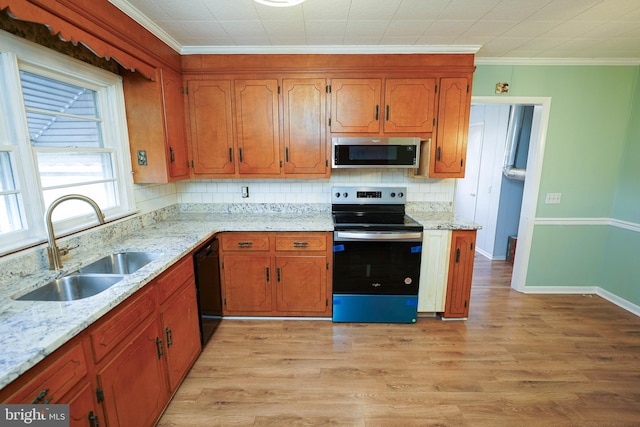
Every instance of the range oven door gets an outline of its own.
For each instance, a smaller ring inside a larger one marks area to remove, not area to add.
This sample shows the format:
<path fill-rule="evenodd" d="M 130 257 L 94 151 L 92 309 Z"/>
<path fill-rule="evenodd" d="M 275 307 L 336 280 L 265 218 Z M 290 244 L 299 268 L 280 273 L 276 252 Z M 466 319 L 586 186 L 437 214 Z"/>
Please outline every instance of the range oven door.
<path fill-rule="evenodd" d="M 334 236 L 333 267 L 333 322 L 374 322 L 397 323 L 415 323 L 417 315 L 417 299 L 420 271 L 422 232 L 402 233 L 381 232 L 373 233 L 347 232 L 335 231 Z"/>

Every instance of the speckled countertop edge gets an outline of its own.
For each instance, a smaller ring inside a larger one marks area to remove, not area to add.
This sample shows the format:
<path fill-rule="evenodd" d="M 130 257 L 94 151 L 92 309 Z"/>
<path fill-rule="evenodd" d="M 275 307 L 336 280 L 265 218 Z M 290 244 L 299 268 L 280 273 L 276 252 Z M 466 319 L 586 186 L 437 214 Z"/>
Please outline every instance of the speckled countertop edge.
<path fill-rule="evenodd" d="M 46 270 L 38 271 L 13 281 L 12 286 L 6 283 L 0 287 L 0 339 L 3 349 L 0 359 L 0 390 L 119 304 L 216 233 L 226 231 L 333 231 L 333 224 L 330 211 L 325 206 L 309 209 L 277 209 L 267 212 L 261 212 L 264 206 L 238 209 L 219 206 L 215 209 L 194 205 L 181 205 L 179 209 L 175 209 L 165 218 L 145 224 L 127 233 L 125 238 L 115 238 L 109 242 L 95 242 L 90 253 L 72 254 L 61 274 Z M 106 255 L 121 251 L 149 251 L 163 253 L 160 257 L 105 291 L 92 297 L 70 302 L 51 302 L 15 301 L 10 296 L 20 296 L 63 273 L 71 272 Z M 449 212 L 407 212 L 427 229 L 478 229 L 478 225 L 471 222 L 456 220 Z"/>

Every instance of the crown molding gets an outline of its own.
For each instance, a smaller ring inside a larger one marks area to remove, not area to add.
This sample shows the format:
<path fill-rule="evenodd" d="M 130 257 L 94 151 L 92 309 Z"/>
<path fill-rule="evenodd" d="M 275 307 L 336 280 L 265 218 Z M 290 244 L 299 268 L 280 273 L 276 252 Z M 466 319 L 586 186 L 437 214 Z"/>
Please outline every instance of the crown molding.
<path fill-rule="evenodd" d="M 562 66 L 635 66 L 640 65 L 640 58 L 529 58 L 507 57 L 494 58 L 488 57 L 481 57 L 475 56 L 475 65 L 529 65 Z"/>
<path fill-rule="evenodd" d="M 125 0 L 107 0 L 112 4 L 138 23 L 178 53 L 182 50 L 182 45 L 160 27 L 152 21 L 145 15 Z"/>
<path fill-rule="evenodd" d="M 180 53 L 184 55 L 195 54 L 474 54 L 482 47 L 478 45 L 445 46 L 443 45 L 296 45 L 294 46 L 183 46 Z"/>

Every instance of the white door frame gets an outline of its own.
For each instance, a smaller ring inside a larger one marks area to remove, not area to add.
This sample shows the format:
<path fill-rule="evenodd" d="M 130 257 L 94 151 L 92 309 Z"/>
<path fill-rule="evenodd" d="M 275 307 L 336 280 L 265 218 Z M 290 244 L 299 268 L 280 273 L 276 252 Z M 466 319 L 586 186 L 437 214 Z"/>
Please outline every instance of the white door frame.
<path fill-rule="evenodd" d="M 513 289 L 521 292 L 525 291 L 534 226 L 545 149 L 551 103 L 551 97 L 506 97 L 484 96 L 472 96 L 472 104 L 517 104 L 534 105 L 534 112 L 531 137 L 528 155 L 520 220 L 518 230 L 518 239 L 511 283 Z"/>

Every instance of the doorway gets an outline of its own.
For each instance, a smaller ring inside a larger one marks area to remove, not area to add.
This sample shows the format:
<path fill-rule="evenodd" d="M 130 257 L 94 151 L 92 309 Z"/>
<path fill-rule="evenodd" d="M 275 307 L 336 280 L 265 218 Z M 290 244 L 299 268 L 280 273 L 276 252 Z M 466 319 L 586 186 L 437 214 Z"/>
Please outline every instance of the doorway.
<path fill-rule="evenodd" d="M 551 98 L 529 97 L 511 97 L 507 98 L 487 97 L 472 97 L 472 106 L 488 106 L 496 110 L 509 110 L 512 105 L 529 105 L 533 107 L 529 148 L 526 157 L 526 167 L 521 193 L 519 216 L 516 220 L 517 249 L 513 261 L 513 272 L 511 278 L 511 288 L 522 292 L 525 288 L 539 189 L 549 116 Z M 480 191 L 489 192 L 495 191 L 490 199 L 499 200 L 501 185 L 497 185 L 495 180 L 496 172 L 493 168 L 500 168 L 498 176 L 501 176 L 506 144 L 505 135 L 497 131 L 501 126 L 489 130 L 481 121 L 470 120 L 466 178 L 456 182 L 455 211 L 456 215 L 471 218 L 484 227 L 482 218 L 497 218 L 496 212 L 487 212 L 497 208 L 497 203 L 478 203 L 478 195 Z M 483 149 L 482 142 L 490 132 L 495 132 L 495 138 L 503 138 L 490 149 Z M 480 163 L 493 166 L 490 174 L 480 168 Z M 479 252 L 485 255 L 493 256 L 493 254 Z"/>

